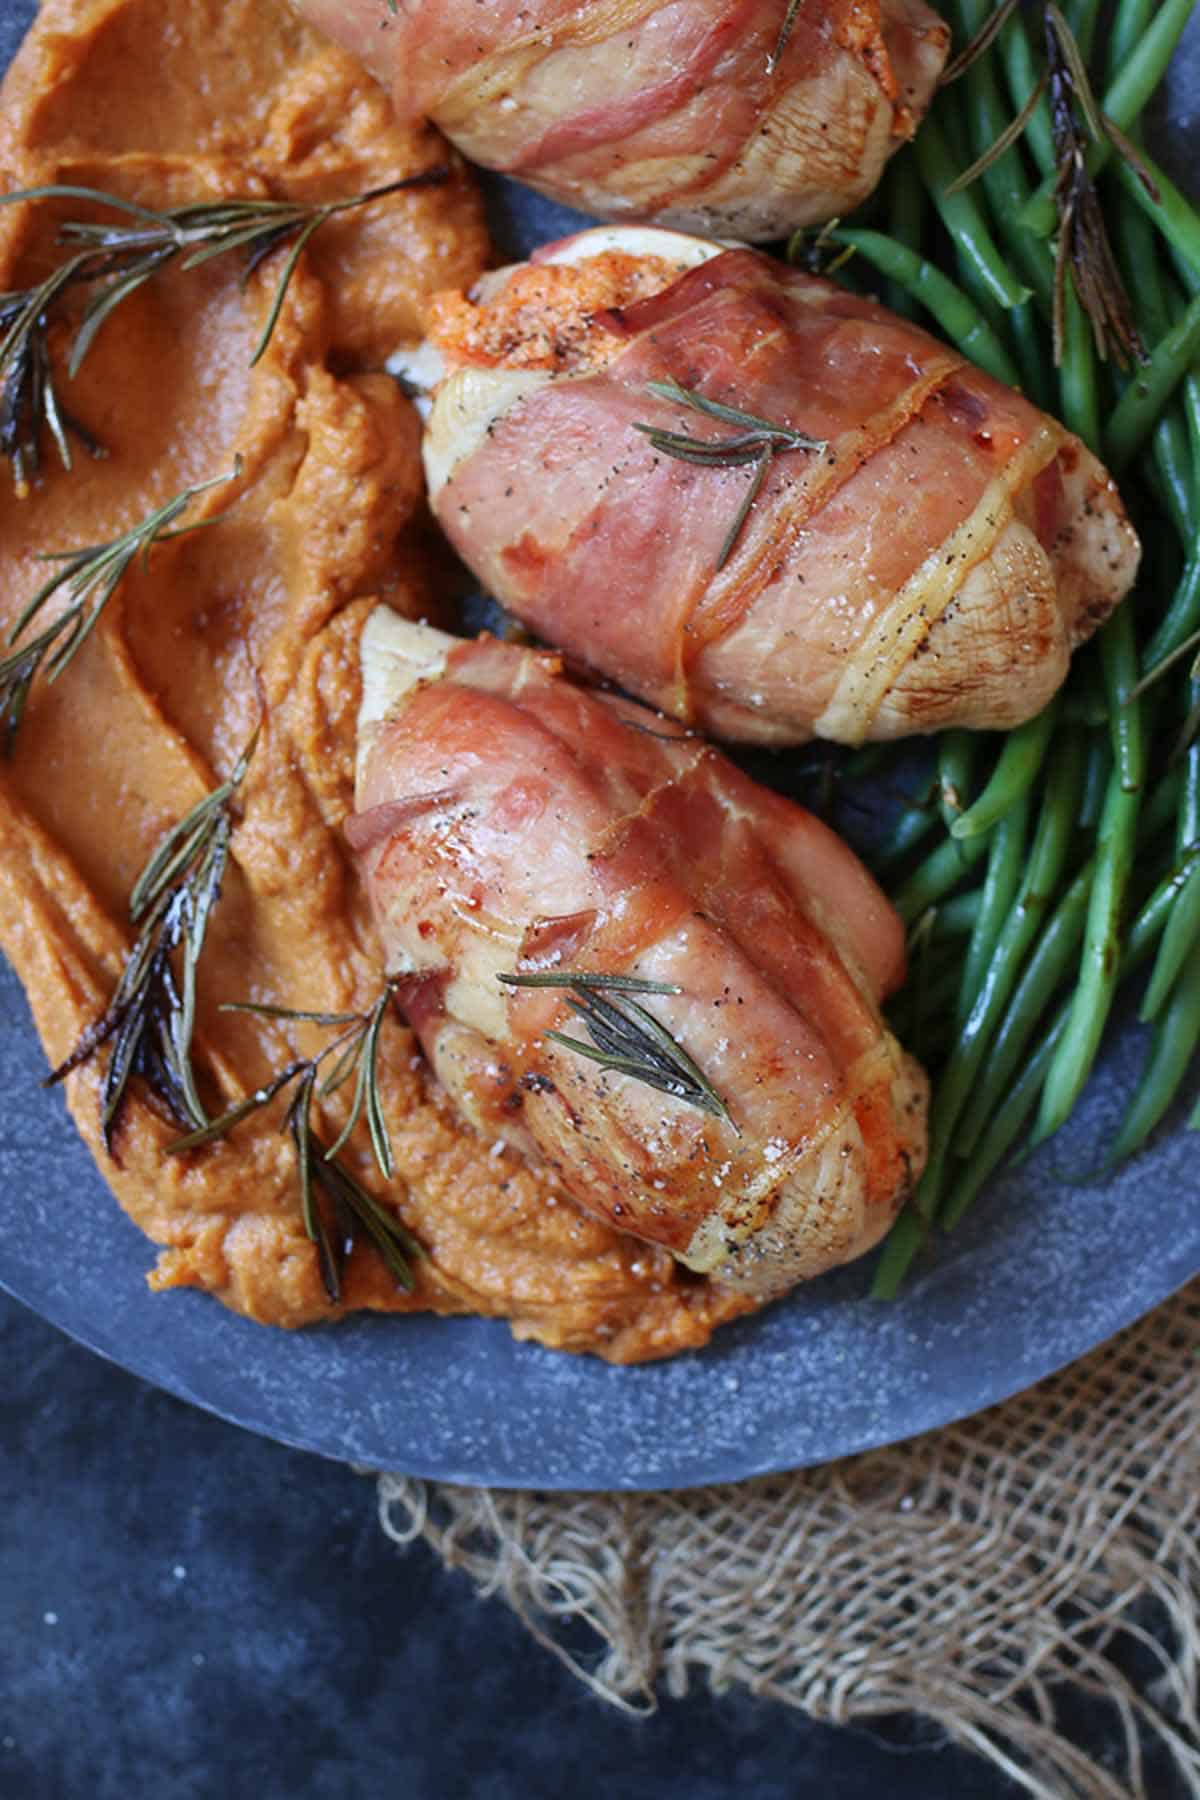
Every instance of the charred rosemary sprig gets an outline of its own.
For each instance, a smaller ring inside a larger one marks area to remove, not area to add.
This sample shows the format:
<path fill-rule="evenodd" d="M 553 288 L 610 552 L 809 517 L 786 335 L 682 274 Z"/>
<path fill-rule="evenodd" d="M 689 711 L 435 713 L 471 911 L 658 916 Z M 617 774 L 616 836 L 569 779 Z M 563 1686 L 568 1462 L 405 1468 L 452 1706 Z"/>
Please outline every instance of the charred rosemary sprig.
<path fill-rule="evenodd" d="M 316 1247 L 323 1285 L 332 1304 L 341 1300 L 341 1274 L 358 1230 L 365 1232 L 397 1282 L 407 1292 L 414 1287 L 410 1260 L 420 1253 L 420 1246 L 391 1211 L 382 1205 L 336 1160 L 361 1116 L 365 1116 L 376 1163 L 385 1179 L 392 1176 L 394 1163 L 378 1086 L 378 1057 L 382 1027 L 398 983 L 389 978 L 367 1013 L 323 1013 L 248 1002 L 227 1004 L 222 1010 L 341 1029 L 315 1057 L 291 1061 L 272 1080 L 167 1148 L 177 1154 L 204 1147 L 227 1136 L 237 1124 L 295 1083 L 281 1127 L 291 1135 L 296 1153 L 302 1216 L 306 1233 Z M 327 1147 L 312 1125 L 312 1105 L 338 1091 L 353 1075 L 355 1083 L 349 1114 L 335 1140 Z M 319 1205 L 319 1189 L 333 1208 L 331 1220 Z"/>
<path fill-rule="evenodd" d="M 520 988 L 558 988 L 567 990 L 567 1003 L 590 1033 L 591 1043 L 553 1029 L 542 1035 L 614 1072 L 622 1073 L 733 1125 L 728 1110 L 700 1068 L 658 1019 L 629 995 L 640 994 L 675 995 L 683 991 L 677 986 L 626 975 L 564 970 L 524 974 L 502 974 L 498 978 L 504 985 Z"/>
<path fill-rule="evenodd" d="M 101 445 L 60 406 L 46 340 L 50 310 L 59 294 L 75 277 L 86 258 L 78 256 L 69 259 L 35 288 L 0 293 L 0 454 L 9 462 L 17 495 L 25 498 L 41 464 L 41 439 L 43 430 L 48 431 L 67 470 L 73 466 L 68 432 L 78 436 L 92 455 L 104 455 Z"/>
<path fill-rule="evenodd" d="M 702 438 L 644 423 L 635 423 L 633 428 L 644 435 L 656 452 L 707 468 L 753 467 L 754 473 L 716 557 L 716 569 L 721 570 L 728 560 L 777 453 L 794 450 L 823 451 L 828 445 L 792 427 L 781 425 L 713 400 L 670 379 L 647 383 L 648 392 L 718 421 L 740 427 L 738 434 L 723 438 Z"/>
<path fill-rule="evenodd" d="M 66 291 L 87 286 L 67 363 L 67 374 L 74 378 L 106 320 L 145 283 L 173 262 L 189 270 L 229 252 L 243 252 L 242 286 L 272 252 L 290 244 L 250 365 L 256 364 L 267 348 L 300 256 L 312 236 L 329 218 L 405 190 L 444 184 L 449 178 L 448 167 L 440 165 L 346 198 L 317 205 L 266 199 L 243 199 L 198 203 L 160 212 L 89 187 L 55 184 L 0 194 L 0 205 L 47 200 L 79 200 L 122 214 L 121 223 L 67 219 L 59 228 L 59 242 L 72 252 L 38 287 L 0 295 L 0 453 L 9 459 L 18 493 L 24 493 L 39 466 L 41 433 L 48 431 L 67 470 L 72 467 L 68 430 L 74 431 L 94 454 L 103 452 L 95 440 L 61 409 L 54 382 L 46 335 Z"/>
<path fill-rule="evenodd" d="M 229 778 L 194 806 L 160 841 L 133 888 L 129 905 L 131 922 L 141 928 L 108 1008 L 83 1034 L 70 1056 L 46 1078 L 44 1085 L 53 1085 L 84 1063 L 110 1038 L 114 1041 L 100 1096 L 100 1123 L 103 1142 L 110 1155 L 133 1075 L 140 1075 L 173 1119 L 182 1125 L 204 1126 L 208 1119 L 196 1089 L 190 1053 L 195 1013 L 196 971 L 212 911 L 219 899 L 232 829 L 231 801 L 247 770 L 259 735 L 257 729 Z M 178 973 L 173 957 L 180 952 Z"/>
<path fill-rule="evenodd" d="M 1069 277 L 1091 328 L 1097 353 L 1103 360 L 1110 356 L 1123 367 L 1147 357 L 1134 319 L 1132 306 L 1111 245 L 1102 208 L 1088 164 L 1088 143 L 1107 141 L 1127 161 L 1154 198 L 1157 190 L 1135 147 L 1098 105 L 1080 48 L 1056 0 L 1041 0 L 1040 11 L 1046 67 L 1015 118 L 980 157 L 951 184 L 951 193 L 972 183 L 1010 149 L 1026 129 L 1044 93 L 1048 98 L 1055 160 L 1054 199 L 1058 218 L 1053 287 L 1053 350 L 1055 365 L 1061 364 L 1064 343 L 1066 284 Z M 1014 12 L 1021 0 L 1003 0 L 942 75 L 943 85 L 958 78 L 984 53 Z"/>
<path fill-rule="evenodd" d="M 1060 362 L 1064 337 L 1065 285 L 1069 269 L 1078 300 L 1090 323 L 1098 355 L 1103 359 L 1110 354 L 1123 367 L 1147 357 L 1110 241 L 1104 215 L 1086 160 L 1088 137 L 1097 142 L 1108 136 L 1121 155 L 1130 155 L 1131 147 L 1099 110 L 1079 48 L 1056 1 L 1049 0 L 1044 9 L 1044 35 L 1047 63 L 1047 86 L 1057 170 L 1055 196 L 1059 224 L 1055 258 L 1053 329 L 1055 360 Z"/>
<path fill-rule="evenodd" d="M 140 557 L 144 562 L 154 544 L 200 528 L 211 519 L 174 529 L 176 520 L 200 494 L 236 478 L 241 464 L 236 462 L 232 472 L 186 488 L 146 516 L 120 537 L 104 544 L 48 554 L 42 560 L 60 565 L 25 605 L 8 634 L 9 653 L 0 659 L 0 729 L 4 734 L 4 753 L 11 754 L 33 681 L 41 670 L 49 682 L 61 675 L 91 633 L 133 562 Z M 64 594 L 66 604 L 46 628 L 23 644 L 17 642 L 56 594 Z"/>

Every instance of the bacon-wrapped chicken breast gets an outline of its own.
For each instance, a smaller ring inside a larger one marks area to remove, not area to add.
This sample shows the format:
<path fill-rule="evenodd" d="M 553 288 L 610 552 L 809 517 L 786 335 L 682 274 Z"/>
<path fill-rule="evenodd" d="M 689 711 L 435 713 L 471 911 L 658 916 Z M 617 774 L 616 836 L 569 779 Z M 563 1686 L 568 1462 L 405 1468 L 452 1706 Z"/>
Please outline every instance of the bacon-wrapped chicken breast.
<path fill-rule="evenodd" d="M 881 1021 L 878 1004 L 904 972 L 901 922 L 848 847 L 803 809 L 755 784 L 704 742 L 621 697 L 585 691 L 564 677 L 555 656 L 490 640 L 459 641 L 378 608 L 365 626 L 356 814 L 347 832 L 371 891 L 391 973 L 406 977 L 401 1000 L 443 1085 L 478 1128 L 549 1162 L 580 1206 L 760 1299 L 862 1253 L 879 1240 L 924 1161 L 926 1082 Z"/>
<path fill-rule="evenodd" d="M 358 55 L 389 89 L 401 121 L 428 115 L 475 162 L 520 178 L 547 194 L 604 217 L 650 219 L 755 241 L 846 212 L 871 192 L 891 151 L 912 135 L 929 102 L 946 56 L 949 29 L 921 0 L 806 0 L 795 10 L 784 0 L 505 0 L 405 0 L 388 10 L 383 0 L 297 0 L 301 12 Z"/>
<path fill-rule="evenodd" d="M 1007 729 L 1039 711 L 1065 678 L 1071 652 L 1108 614 L 1134 581 L 1140 548 L 1109 475 L 1075 435 L 928 334 L 876 304 L 758 254 L 654 228 L 586 231 L 484 281 L 475 293 L 435 296 L 428 342 L 407 361 L 410 378 L 434 390 L 423 450 L 433 509 L 460 554 L 503 605 L 569 656 L 678 718 L 729 738 L 779 745 L 818 736 L 850 743 L 959 726 Z"/>

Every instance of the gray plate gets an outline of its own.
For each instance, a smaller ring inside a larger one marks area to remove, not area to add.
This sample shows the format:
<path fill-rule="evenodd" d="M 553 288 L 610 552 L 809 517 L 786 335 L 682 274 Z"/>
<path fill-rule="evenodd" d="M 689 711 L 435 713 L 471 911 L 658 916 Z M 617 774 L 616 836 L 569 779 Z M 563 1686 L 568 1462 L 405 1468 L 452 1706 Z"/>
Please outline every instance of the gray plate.
<path fill-rule="evenodd" d="M 1141 1051 L 1137 1032 L 1128 1030 L 1111 1053 L 1071 1126 L 1039 1157 L 990 1185 L 984 1202 L 897 1303 L 884 1306 L 864 1298 L 870 1268 L 859 1266 L 814 1284 L 761 1316 L 725 1329 L 709 1349 L 662 1365 L 623 1370 L 514 1343 L 501 1323 L 368 1318 L 287 1335 L 250 1325 L 197 1293 L 154 1298 L 144 1286 L 153 1251 L 112 1200 L 56 1097 L 38 1091 L 44 1065 L 16 979 L 0 970 L 0 1089 L 7 1097 L 0 1147 L 0 1285 L 98 1352 L 181 1397 L 268 1436 L 327 1455 L 452 1481 L 552 1488 L 651 1488 L 708 1483 L 809 1464 L 934 1428 L 1000 1400 L 1086 1352 L 1200 1272 L 1200 1210 L 1194 1205 L 1196 1144 L 1175 1120 L 1148 1154 L 1104 1185 L 1085 1180 L 1096 1150 L 1118 1118 Z M 531 242 L 562 229 L 563 213 L 500 186 L 492 207 L 506 239 Z M 0 59 L 11 53 L 29 12 L 7 4 L 0 20 Z M 1177 84 L 1176 133 L 1199 83 Z M 1200 30 L 1191 30 L 1191 71 L 1200 74 Z"/>

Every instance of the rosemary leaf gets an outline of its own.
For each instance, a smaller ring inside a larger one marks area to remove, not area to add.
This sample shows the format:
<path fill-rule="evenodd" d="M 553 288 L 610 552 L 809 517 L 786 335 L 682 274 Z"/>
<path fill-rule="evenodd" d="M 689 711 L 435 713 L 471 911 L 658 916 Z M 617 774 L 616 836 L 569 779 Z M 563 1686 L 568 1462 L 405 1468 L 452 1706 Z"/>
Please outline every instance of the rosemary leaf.
<path fill-rule="evenodd" d="M 1048 78 L 1047 72 L 1043 72 L 1019 112 L 982 155 L 951 182 L 945 191 L 950 194 L 957 193 L 973 183 L 1014 145 L 1027 127 L 1046 89 Z"/>
<path fill-rule="evenodd" d="M 0 661 L 0 716 L 6 735 L 5 750 L 11 753 L 31 684 L 40 670 L 50 682 L 62 674 L 87 639 L 135 559 L 147 557 L 154 544 L 179 533 L 170 529 L 183 512 L 201 493 L 237 477 L 241 462 L 235 462 L 234 472 L 188 487 L 138 522 L 131 530 L 109 543 L 75 550 L 50 553 L 43 559 L 60 565 L 23 607 L 8 635 L 11 652 Z M 16 643 L 56 594 L 65 592 L 66 604 L 56 619 L 34 639 L 22 644 Z M 163 842 L 177 848 L 198 823 L 191 814 Z M 221 805 L 224 791 L 201 802 L 201 810 Z M 207 520 L 183 529 L 190 530 L 215 521 Z M 180 850 L 180 859 L 186 861 L 191 851 Z M 139 896 L 144 875 L 134 893 Z"/>
<path fill-rule="evenodd" d="M 777 39 L 767 61 L 767 72 L 773 74 L 779 65 L 791 36 L 803 0 L 790 0 Z"/>
<path fill-rule="evenodd" d="M 341 1301 L 341 1272 L 358 1228 L 365 1231 L 399 1285 L 409 1292 L 414 1287 L 410 1260 L 421 1248 L 391 1212 L 366 1191 L 337 1159 L 364 1112 L 375 1161 L 385 1180 L 393 1177 L 394 1161 L 379 1089 L 378 1064 L 382 1028 L 398 984 L 389 977 L 367 1013 L 329 1013 L 254 1002 L 224 1002 L 221 1010 L 340 1029 L 316 1056 L 292 1060 L 272 1079 L 228 1108 L 222 1115 L 167 1146 L 171 1154 L 200 1149 L 216 1142 L 294 1083 L 281 1128 L 291 1135 L 295 1149 L 301 1212 L 306 1234 L 315 1246 L 323 1285 L 332 1304 Z M 355 1089 L 346 1121 L 328 1148 L 311 1123 L 314 1101 L 331 1095 L 354 1074 Z M 320 1206 L 318 1189 L 332 1206 L 332 1222 Z"/>
<path fill-rule="evenodd" d="M 104 454 L 101 445 L 63 411 L 56 393 L 47 345 L 50 322 L 68 288 L 87 290 L 66 365 L 69 378 L 76 376 L 106 321 L 142 286 L 172 264 L 192 271 L 218 255 L 244 253 L 243 284 L 274 250 L 290 245 L 251 361 L 257 364 L 270 342 L 302 252 L 314 234 L 329 218 L 403 191 L 441 185 L 450 179 L 449 167 L 440 165 L 345 198 L 315 205 L 267 199 L 237 199 L 157 211 L 94 188 L 71 184 L 52 184 L 0 194 L 0 205 L 77 200 L 120 214 L 120 221 L 66 220 L 59 228 L 59 241 L 72 252 L 38 286 L 0 295 L 0 452 L 10 463 L 17 492 L 24 495 L 39 468 L 42 430 L 49 432 L 65 469 L 73 467 L 67 431 L 74 432 L 94 455 Z"/>
<path fill-rule="evenodd" d="M 1123 367 L 1146 360 L 1146 351 L 1134 319 L 1132 306 L 1111 246 L 1104 215 L 1087 162 L 1087 134 L 1098 141 L 1108 134 L 1075 38 L 1055 0 L 1047 0 L 1044 10 L 1044 36 L 1052 136 L 1057 168 L 1054 191 L 1059 223 L 1055 255 L 1053 303 L 1054 361 L 1061 362 L 1064 332 L 1066 282 L 1069 274 L 1081 307 L 1090 324 L 1098 356 L 1104 360 L 1110 356 Z"/>
<path fill-rule="evenodd" d="M 1002 0 L 964 47 L 945 67 L 940 78 L 939 86 L 948 85 L 961 77 L 967 70 L 989 47 L 1017 8 L 1020 0 Z"/>
<path fill-rule="evenodd" d="M 719 572 L 730 558 L 777 453 L 795 450 L 824 451 L 826 441 L 714 400 L 672 380 L 648 382 L 648 392 L 723 423 L 742 427 L 736 437 L 703 438 L 637 421 L 632 428 L 645 436 L 654 450 L 675 459 L 710 468 L 753 467 L 752 477 L 717 554 L 715 566 Z"/>
<path fill-rule="evenodd" d="M 130 898 L 130 918 L 142 926 L 107 1009 L 82 1035 L 69 1057 L 46 1077 L 43 1085 L 54 1085 L 92 1056 L 109 1039 L 114 1040 L 100 1095 L 101 1138 L 109 1154 L 129 1095 L 130 1077 L 138 1074 L 174 1120 L 195 1130 L 208 1128 L 210 1121 L 197 1093 L 190 1052 L 194 1024 L 196 969 L 224 875 L 232 827 L 229 807 L 258 740 L 257 729 L 229 779 L 199 802 L 162 838 L 139 877 Z M 179 951 L 183 978 L 177 977 L 173 957 Z"/>
<path fill-rule="evenodd" d="M 632 976 L 566 970 L 549 973 L 507 974 L 497 977 L 505 986 L 566 989 L 568 1005 L 589 1031 L 591 1044 L 553 1029 L 542 1035 L 614 1072 L 619 1072 L 717 1117 L 736 1130 L 724 1103 L 694 1060 L 655 1016 L 628 995 L 639 993 L 678 994 L 681 988 Z"/>
<path fill-rule="evenodd" d="M 498 975 L 498 980 L 506 986 L 532 988 L 577 988 L 583 990 L 614 990 L 622 992 L 676 995 L 683 991 L 680 987 L 630 975 L 583 971 L 562 971 L 558 972 L 507 973 Z"/>

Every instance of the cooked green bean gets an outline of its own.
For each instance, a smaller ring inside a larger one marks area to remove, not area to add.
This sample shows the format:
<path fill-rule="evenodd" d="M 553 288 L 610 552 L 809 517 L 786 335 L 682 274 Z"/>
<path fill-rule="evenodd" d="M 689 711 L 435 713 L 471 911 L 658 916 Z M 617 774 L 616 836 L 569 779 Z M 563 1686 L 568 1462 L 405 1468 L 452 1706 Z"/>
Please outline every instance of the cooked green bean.
<path fill-rule="evenodd" d="M 985 855 L 988 839 L 982 836 L 962 843 L 944 842 L 926 858 L 891 897 L 893 905 L 905 923 L 910 924 L 929 906 L 934 905 L 957 885 L 965 870 Z"/>
<path fill-rule="evenodd" d="M 1058 1049 L 1067 1024 L 1067 1007 L 1062 1007 L 1015 1083 L 994 1111 L 987 1130 L 973 1150 L 943 1208 L 939 1222 L 943 1230 L 950 1231 L 957 1225 L 984 1183 L 1008 1153 L 1034 1107 L 1047 1070 Z"/>
<path fill-rule="evenodd" d="M 1009 734 L 987 784 L 975 801 L 950 824 L 949 829 L 955 839 L 969 838 L 992 829 L 1015 802 L 1031 788 L 1043 766 L 1048 748 L 1058 722 L 1060 703 L 1056 698 L 1039 714 Z"/>
<path fill-rule="evenodd" d="M 990 834 L 988 859 L 979 911 L 963 963 L 957 1015 L 961 1025 L 968 1017 L 1004 924 L 1020 886 L 1029 813 L 1028 795 L 1021 795 Z M 965 850 L 972 840 L 967 840 L 960 847 Z"/>
<path fill-rule="evenodd" d="M 1017 281 L 1006 267 L 977 202 L 969 191 L 947 192 L 957 171 L 937 121 L 927 117 L 914 142 L 914 153 L 920 170 L 939 213 L 953 239 L 963 279 L 987 313 L 987 302 L 1004 310 L 1020 305 L 1030 297 L 1030 289 Z"/>
<path fill-rule="evenodd" d="M 1021 374 L 981 311 L 965 293 L 927 261 L 894 239 L 874 231 L 839 228 L 828 234 L 838 242 L 851 245 L 865 259 L 914 298 L 932 315 L 944 335 L 967 357 L 997 379 L 1011 386 L 1020 386 Z"/>
<path fill-rule="evenodd" d="M 1200 1039 L 1200 945 L 1194 944 L 1154 1032 L 1150 1052 L 1143 1074 L 1105 1161 L 1112 1168 L 1139 1147 L 1165 1114 L 1178 1091 Z"/>
<path fill-rule="evenodd" d="M 1107 460 L 1113 469 L 1120 471 L 1128 464 L 1158 420 L 1170 396 L 1200 356 L 1200 295 L 1196 295 L 1168 333 L 1155 345 L 1148 362 L 1135 372 L 1109 420 L 1104 439 Z"/>
<path fill-rule="evenodd" d="M 1023 105 L 1039 79 L 1040 69 L 1022 17 L 1018 10 L 1000 35 L 997 44 L 1012 104 L 1016 110 Z M 1025 142 L 1043 177 L 1055 169 L 1055 157 L 1048 104 L 1044 95 L 1031 118 L 1025 134 Z"/>
<path fill-rule="evenodd" d="M 1152 1022 L 1170 999 L 1175 983 L 1184 967 L 1193 956 L 1200 937 L 1200 860 L 1194 860 L 1187 876 L 1177 895 L 1167 922 L 1139 1013 L 1143 1022 Z"/>
<path fill-rule="evenodd" d="M 974 770 L 981 744 L 978 734 L 957 728 L 942 733 L 937 741 L 937 772 L 940 812 L 947 831 L 952 834 L 953 824 L 970 803 L 974 784 Z"/>
<path fill-rule="evenodd" d="M 970 755 L 960 733 L 935 740 L 937 779 L 931 804 L 907 810 L 887 862 L 906 871 L 894 900 L 911 926 L 913 985 L 889 1013 L 920 1031 L 934 1079 L 928 1170 L 883 1251 L 873 1292 L 893 1293 L 932 1227 L 951 1226 L 1022 1134 L 1030 1147 L 1064 1122 L 1089 1074 L 1120 982 L 1153 960 L 1142 1006 L 1153 1027 L 1151 1051 L 1113 1149 L 1119 1156 L 1138 1146 L 1163 1113 L 1200 1044 L 1200 740 L 1167 757 L 1200 691 L 1188 675 L 1200 624 L 1200 213 L 1147 157 L 1143 163 L 1158 191 L 1147 192 L 1133 162 L 1093 145 L 1088 161 L 1111 168 L 1098 188 L 1149 362 L 1126 377 L 1103 361 L 1070 279 L 1064 288 L 1058 370 L 1047 354 L 1052 309 L 1055 149 L 1045 94 L 1015 139 L 1005 133 L 1037 84 L 1043 64 L 1036 17 L 1017 11 L 961 81 L 942 95 L 906 166 L 885 188 L 883 214 L 894 236 L 841 227 L 837 234 L 884 278 L 924 307 L 941 333 L 1008 385 L 1021 385 L 1116 467 L 1135 468 L 1126 497 L 1145 545 L 1137 602 L 1124 605 L 1076 661 L 1068 685 L 1049 711 L 1000 740 L 981 739 L 980 773 L 969 782 Z M 1138 117 L 1195 3 L 1191 0 L 1119 0 L 1101 44 L 1098 0 L 1064 0 L 1069 23 L 1085 56 L 1090 42 L 1106 75 L 1102 106 L 1139 148 Z M 956 264 L 934 269 L 914 169 L 948 234 Z M 971 38 L 983 22 L 992 0 L 946 0 L 957 38 Z M 960 170 L 981 162 L 976 181 L 947 195 Z"/>
<path fill-rule="evenodd" d="M 1139 701 L 1129 699 L 1136 680 L 1136 650 L 1131 607 L 1120 607 L 1100 634 L 1101 655 L 1110 699 L 1114 766 L 1099 825 L 1097 855 L 1079 976 L 1063 1038 L 1047 1073 L 1033 1141 L 1038 1143 L 1060 1127 L 1072 1109 L 1091 1070 L 1115 992 L 1119 960 L 1119 924 L 1132 864 L 1144 777 L 1144 752 Z"/>
<path fill-rule="evenodd" d="M 1023 959 L 1040 925 L 1064 869 L 1083 770 L 1082 740 L 1076 731 L 1065 736 L 1050 772 L 1036 830 L 1016 901 L 1006 915 L 952 1050 L 938 1082 L 931 1114 L 929 1164 L 915 1203 L 925 1216 L 933 1216 L 944 1178 L 946 1159 L 952 1147 L 954 1128 L 974 1088 L 997 1023 L 1012 990 Z M 977 918 L 983 920 L 990 895 L 986 881 Z"/>
<path fill-rule="evenodd" d="M 1094 867 L 1091 862 L 1075 878 L 1046 923 L 993 1038 L 988 1063 L 978 1087 L 967 1106 L 955 1138 L 959 1154 L 968 1154 L 984 1129 L 1029 1044 L 1049 1000 L 1076 958 L 1083 934 Z"/>

